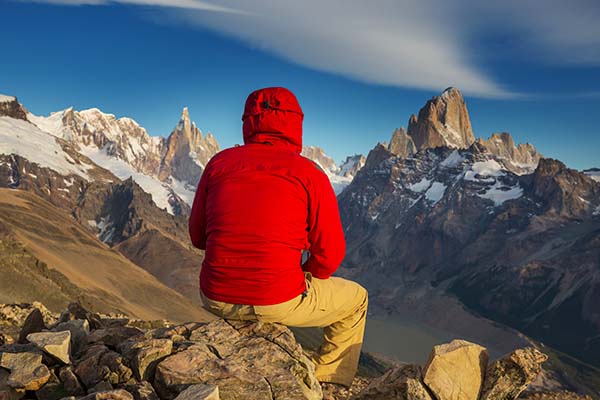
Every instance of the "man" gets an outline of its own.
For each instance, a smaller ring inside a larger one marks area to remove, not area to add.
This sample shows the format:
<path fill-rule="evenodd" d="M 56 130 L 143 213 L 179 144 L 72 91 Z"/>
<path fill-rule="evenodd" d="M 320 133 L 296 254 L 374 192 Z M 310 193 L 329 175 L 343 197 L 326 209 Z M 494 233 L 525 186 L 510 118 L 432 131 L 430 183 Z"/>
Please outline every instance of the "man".
<path fill-rule="evenodd" d="M 345 244 L 336 197 L 326 174 L 313 162 L 301 156 L 303 113 L 294 95 L 288 89 L 275 87 L 258 90 L 249 95 L 242 118 L 244 145 L 227 149 L 214 156 L 207 165 L 199 183 L 191 212 L 189 231 L 193 245 L 206 250 L 200 277 L 201 294 L 206 308 L 222 318 L 274 322 L 297 327 L 324 327 L 324 340 L 314 359 L 318 381 L 340 384 L 349 387 L 356 372 L 363 336 L 368 302 L 366 290 L 356 283 L 332 276 L 345 256 Z M 303 249 L 311 254 L 305 263 L 301 264 Z"/>

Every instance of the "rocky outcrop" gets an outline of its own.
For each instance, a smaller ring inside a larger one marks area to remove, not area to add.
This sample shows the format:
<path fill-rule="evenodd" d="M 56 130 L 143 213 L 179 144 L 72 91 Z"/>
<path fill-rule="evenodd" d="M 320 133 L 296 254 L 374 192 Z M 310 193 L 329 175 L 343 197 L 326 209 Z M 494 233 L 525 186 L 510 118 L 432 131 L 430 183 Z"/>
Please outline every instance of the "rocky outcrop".
<path fill-rule="evenodd" d="M 414 143 L 412 137 L 408 135 L 403 126 L 399 129 L 395 129 L 392 135 L 388 148 L 390 152 L 400 157 L 405 158 L 413 155 L 417 151 Z"/>
<path fill-rule="evenodd" d="M 321 388 L 314 375 L 314 365 L 306 356 L 290 331 L 281 325 L 234 321 L 216 320 L 210 323 L 193 323 L 174 325 L 164 322 L 153 328 L 139 328 L 149 324 L 144 322 L 89 313 L 80 306 L 72 304 L 47 331 L 27 335 L 31 343 L 22 345 L 6 344 L 0 346 L 0 399 L 21 399 L 26 391 L 35 392 L 38 399 L 59 399 L 69 396 L 80 399 L 143 399 L 147 400 L 170 399 L 188 400 L 249 399 L 318 399 L 322 397 Z M 74 338 L 68 330 L 58 331 L 53 330 L 86 326 L 92 327 L 81 344 L 69 346 Z"/>
<path fill-rule="evenodd" d="M 363 154 L 357 154 L 352 156 L 348 156 L 344 162 L 340 166 L 339 175 L 343 177 L 348 177 L 352 178 L 355 177 L 359 170 L 365 166 L 366 158 Z"/>
<path fill-rule="evenodd" d="M 338 172 L 338 168 L 334 160 L 325 153 L 323 149 L 317 146 L 303 146 L 301 154 L 303 156 L 310 159 L 319 165 L 326 173 L 331 174 L 335 174 Z"/>
<path fill-rule="evenodd" d="M 533 172 L 542 156 L 532 144 L 526 143 L 520 143 L 516 145 L 512 137 L 509 133 L 504 132 L 500 133 L 494 133 L 491 137 L 486 140 L 481 138 L 477 139 L 477 143 L 487 150 L 487 151 L 505 162 L 505 165 L 508 169 L 517 174 L 528 174 Z"/>
<path fill-rule="evenodd" d="M 0 117 L 5 116 L 17 119 L 27 120 L 27 111 L 18 101 L 16 97 L 0 94 Z"/>
<path fill-rule="evenodd" d="M 159 179 L 163 181 L 171 177 L 183 182 L 196 186 L 203 171 L 210 158 L 220 150 L 217 141 L 209 131 L 205 138 L 199 128 L 190 119 L 189 112 L 186 106 L 183 111 L 179 123 L 166 140 L 158 174 Z"/>
<path fill-rule="evenodd" d="M 436 96 L 429 100 L 426 104 L 419 112 L 418 116 L 412 115 L 409 120 L 408 129 L 408 134 L 413 140 L 417 150 L 420 150 L 439 147 L 468 148 L 475 140 L 464 98 L 459 90 L 451 87 L 445 90 L 440 96 Z"/>

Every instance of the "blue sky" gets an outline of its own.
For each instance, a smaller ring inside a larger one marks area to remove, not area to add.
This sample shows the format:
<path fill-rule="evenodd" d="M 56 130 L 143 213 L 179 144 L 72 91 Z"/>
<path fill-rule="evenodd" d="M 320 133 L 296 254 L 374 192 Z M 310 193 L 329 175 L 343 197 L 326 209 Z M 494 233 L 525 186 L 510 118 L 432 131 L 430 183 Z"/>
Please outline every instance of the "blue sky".
<path fill-rule="evenodd" d="M 600 6 L 592 1 L 505 1 L 500 5 L 472 0 L 449 2 L 441 0 L 418 1 L 304 0 L 205 0 L 0 0 L 0 23 L 3 38 L 0 59 L 0 93 L 15 95 L 35 114 L 43 114 L 73 106 L 77 109 L 96 107 L 119 116 L 131 116 L 155 135 L 167 136 L 176 124 L 183 106 L 189 106 L 192 118 L 204 132 L 212 131 L 223 148 L 241 142 L 241 113 L 247 93 L 262 86 L 286 86 L 296 93 L 305 112 L 304 143 L 322 146 L 338 162 L 351 153 L 366 153 L 379 141 L 388 140 L 394 128 L 407 125 L 408 117 L 447 86 L 457 86 L 465 94 L 476 136 L 488 137 L 493 132 L 510 131 L 518 142 L 531 142 L 546 156 L 558 158 L 575 168 L 600 167 Z"/>

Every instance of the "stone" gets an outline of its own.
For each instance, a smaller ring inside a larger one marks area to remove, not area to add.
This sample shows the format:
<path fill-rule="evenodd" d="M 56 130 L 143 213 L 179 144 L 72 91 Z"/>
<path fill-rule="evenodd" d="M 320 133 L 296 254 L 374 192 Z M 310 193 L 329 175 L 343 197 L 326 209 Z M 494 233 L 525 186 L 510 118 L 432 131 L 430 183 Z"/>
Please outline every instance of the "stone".
<path fill-rule="evenodd" d="M 46 326 L 41 312 L 38 308 L 34 308 L 28 316 L 24 322 L 20 332 L 18 342 L 21 343 L 27 343 L 26 337 L 31 333 L 40 332 L 46 329 Z"/>
<path fill-rule="evenodd" d="M 94 345 L 85 351 L 75 368 L 74 372 L 88 389 L 93 387 L 102 381 L 107 381 L 115 385 L 127 383 L 132 377 L 133 374 L 130 368 L 125 365 L 123 358 L 120 354 L 110 350 L 105 345 Z"/>
<path fill-rule="evenodd" d="M 189 387 L 178 395 L 175 400 L 220 400 L 219 391 L 218 386 L 199 384 L 201 385 L 193 385 Z"/>
<path fill-rule="evenodd" d="M 488 367 L 482 389 L 481 400 L 508 399 L 512 399 L 516 398 L 523 392 L 542 370 L 541 365 L 549 358 L 544 354 L 532 347 L 527 348 L 518 349 L 505 357 L 495 361 Z"/>
<path fill-rule="evenodd" d="M 134 397 L 128 392 L 122 389 L 116 389 L 118 390 L 113 390 L 93 393 L 79 399 L 80 400 L 134 400 Z"/>
<path fill-rule="evenodd" d="M 27 340 L 36 345 L 43 351 L 59 360 L 66 365 L 71 363 L 70 357 L 71 335 L 70 331 L 63 331 L 61 332 L 40 332 L 27 335 Z"/>
<path fill-rule="evenodd" d="M 42 364 L 42 354 L 28 352 L 18 353 L 7 353 L 5 352 L 0 354 L 0 367 L 11 370 L 6 382 L 8 386 L 15 389 L 32 390 L 37 390 L 47 382 L 50 378 L 50 372 L 46 366 Z"/>
<path fill-rule="evenodd" d="M 9 386 L 7 382 L 10 374 L 9 372 L 1 368 L 0 369 L 0 400 L 18 400 L 23 397 L 25 393 L 23 390 L 19 391 Z"/>
<path fill-rule="evenodd" d="M 114 327 L 99 329 L 92 332 L 88 337 L 88 343 L 101 343 L 115 349 L 123 342 L 131 338 L 139 336 L 143 336 L 143 332 L 138 328 L 123 326 L 114 326 Z"/>
<path fill-rule="evenodd" d="M 66 322 L 72 320 L 82 319 L 87 320 L 91 329 L 100 329 L 103 325 L 100 317 L 98 314 L 92 313 L 85 309 L 81 304 L 77 303 L 70 303 L 67 310 L 62 313 L 59 319 L 58 323 Z"/>
<path fill-rule="evenodd" d="M 59 400 L 70 394 L 65 391 L 62 383 L 53 371 L 50 371 L 50 378 L 46 384 L 36 391 L 36 396 L 38 400 Z"/>
<path fill-rule="evenodd" d="M 69 395 L 80 396 L 86 393 L 82 386 L 77 376 L 73 371 L 71 366 L 67 366 L 59 369 L 59 378 L 62 383 L 65 390 Z"/>
<path fill-rule="evenodd" d="M 65 322 L 59 323 L 51 329 L 54 332 L 70 331 L 71 335 L 71 349 L 73 354 L 77 354 L 84 348 L 87 343 L 87 337 L 90 333 L 90 329 L 89 322 L 84 319 L 78 319 L 74 320 L 70 320 Z"/>
<path fill-rule="evenodd" d="M 131 393 L 135 400 L 159 400 L 159 398 L 151 384 L 146 381 L 132 385 L 126 387 L 127 391 Z"/>
<path fill-rule="evenodd" d="M 478 400 L 488 360 L 488 354 L 486 348 L 464 340 L 454 340 L 450 343 L 435 346 L 431 353 L 423 374 L 423 381 L 439 400 Z"/>
<path fill-rule="evenodd" d="M 149 381 L 153 380 L 156 366 L 160 361 L 171 354 L 173 347 L 173 342 L 168 339 L 151 339 L 137 342 L 133 341 L 125 342 L 120 348 L 121 353 L 130 361 L 130 365 L 137 380 L 145 380 Z"/>
<path fill-rule="evenodd" d="M 373 381 L 362 391 L 357 395 L 353 397 L 353 400 L 385 400 L 389 399 L 408 400 L 433 400 L 422 382 L 422 375 L 421 368 L 416 365 L 405 365 L 390 369 L 382 376 Z"/>
<path fill-rule="evenodd" d="M 154 385 L 161 398 L 172 399 L 189 386 L 196 384 L 208 384 L 218 386 L 221 398 L 268 399 L 274 398 L 297 399 L 322 399 L 321 387 L 314 376 L 314 365 L 304 354 L 287 327 L 277 324 L 265 324 L 257 322 L 243 322 L 216 320 L 192 330 L 190 337 L 191 344 L 179 347 L 179 351 L 160 362 L 157 366 Z"/>

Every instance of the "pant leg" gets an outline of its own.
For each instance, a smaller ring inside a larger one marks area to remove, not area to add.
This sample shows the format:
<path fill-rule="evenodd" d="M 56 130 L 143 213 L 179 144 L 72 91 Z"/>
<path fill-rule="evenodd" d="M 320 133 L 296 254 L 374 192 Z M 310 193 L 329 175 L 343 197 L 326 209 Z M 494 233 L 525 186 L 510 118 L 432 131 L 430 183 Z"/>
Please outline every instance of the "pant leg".
<path fill-rule="evenodd" d="M 324 327 L 324 340 L 315 359 L 317 379 L 322 382 L 330 382 L 350 386 L 357 370 L 364 332 L 368 302 L 368 295 L 366 290 L 357 283 L 342 278 L 334 277 L 323 280 L 314 278 L 307 274 L 307 284 L 308 288 L 306 296 L 300 296 L 287 302 L 270 306 L 253 306 L 258 321 L 271 322 L 278 322 L 288 326 L 303 327 Z"/>

